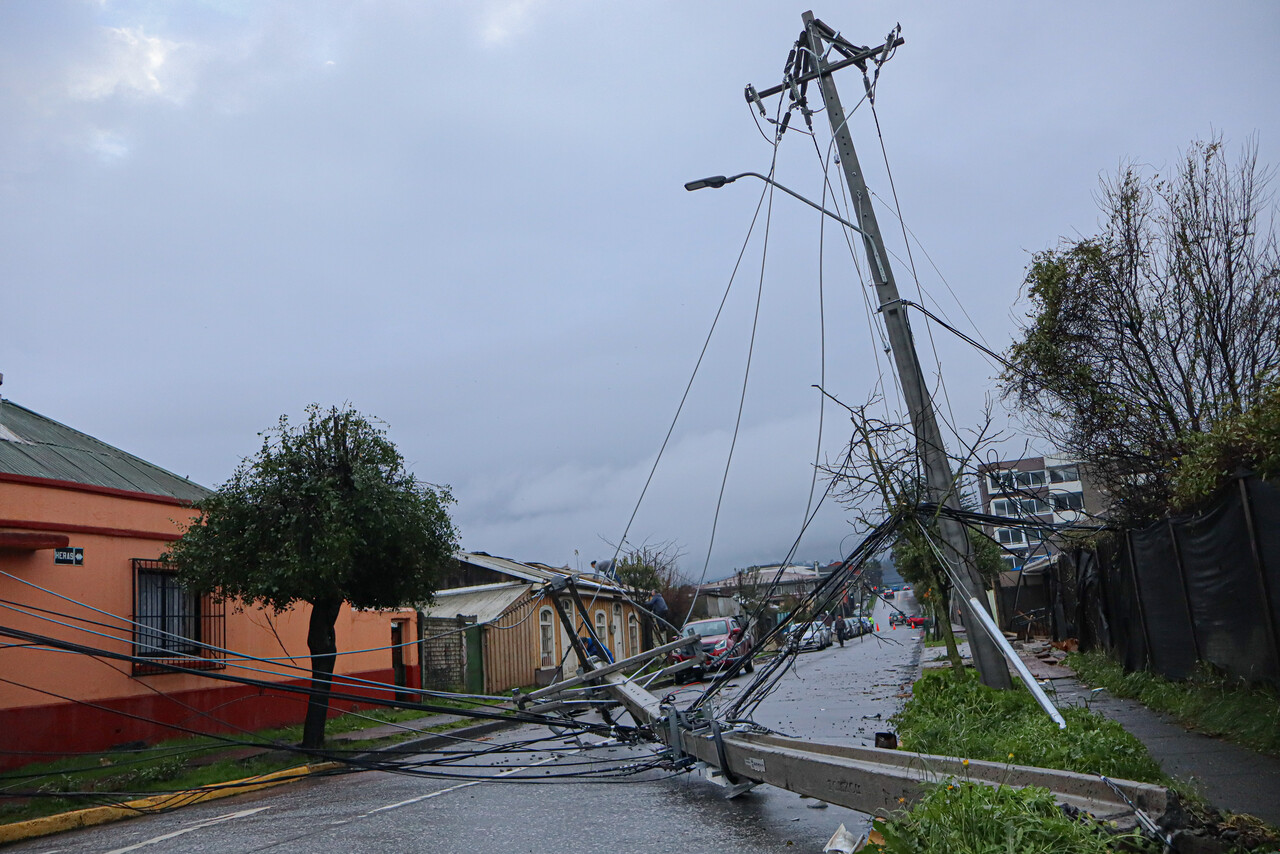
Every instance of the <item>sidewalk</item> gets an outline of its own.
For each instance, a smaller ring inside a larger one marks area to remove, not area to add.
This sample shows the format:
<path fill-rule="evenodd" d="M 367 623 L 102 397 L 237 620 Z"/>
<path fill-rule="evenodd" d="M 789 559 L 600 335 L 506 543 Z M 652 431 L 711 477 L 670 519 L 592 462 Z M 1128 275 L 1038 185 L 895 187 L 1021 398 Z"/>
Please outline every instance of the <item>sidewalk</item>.
<path fill-rule="evenodd" d="M 1078 681 L 1070 669 L 1060 665 L 1046 665 L 1024 650 L 1021 655 L 1037 678 L 1046 678 L 1055 691 L 1059 706 L 1083 706 L 1119 723 L 1146 746 L 1151 755 L 1168 775 L 1192 784 L 1209 802 L 1220 809 L 1253 815 L 1273 825 L 1280 826 L 1280 760 L 1225 741 L 1188 730 L 1178 722 L 1133 700 L 1115 697 L 1105 690 L 1093 691 Z"/>

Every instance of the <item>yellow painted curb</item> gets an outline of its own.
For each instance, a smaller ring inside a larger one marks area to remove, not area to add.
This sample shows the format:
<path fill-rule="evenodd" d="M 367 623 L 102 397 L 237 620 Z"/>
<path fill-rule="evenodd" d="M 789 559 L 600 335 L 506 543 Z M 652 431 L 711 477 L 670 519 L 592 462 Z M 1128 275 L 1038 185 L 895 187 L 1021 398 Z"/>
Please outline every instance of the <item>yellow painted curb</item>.
<path fill-rule="evenodd" d="M 4 825 L 0 825 L 0 845 L 9 843 L 112 822 L 231 796 L 279 785 L 316 773 L 341 767 L 342 763 L 326 762 L 298 767 L 186 791 L 152 796 L 115 805 L 93 807 Z"/>

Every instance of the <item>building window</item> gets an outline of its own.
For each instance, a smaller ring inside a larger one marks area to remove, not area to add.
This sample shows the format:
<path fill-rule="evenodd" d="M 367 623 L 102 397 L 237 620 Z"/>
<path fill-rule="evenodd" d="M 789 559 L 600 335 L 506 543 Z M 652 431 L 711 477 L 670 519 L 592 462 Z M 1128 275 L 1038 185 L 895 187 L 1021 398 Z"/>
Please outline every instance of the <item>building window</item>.
<path fill-rule="evenodd" d="M 598 640 L 603 644 L 608 644 L 608 639 L 606 621 L 606 613 L 602 610 L 595 611 L 595 633 Z"/>
<path fill-rule="evenodd" d="M 640 645 L 639 621 L 634 613 L 628 616 L 628 633 L 629 655 L 633 656 L 637 655 L 641 652 Z"/>
<path fill-rule="evenodd" d="M 553 614 L 550 608 L 542 608 L 539 617 L 541 666 L 546 668 L 555 667 L 554 632 Z"/>
<path fill-rule="evenodd" d="M 1034 471 L 1007 471 L 988 473 L 990 492 L 1009 492 L 1031 488 L 1044 485 L 1047 481 L 1046 473 L 1043 469 Z"/>
<path fill-rule="evenodd" d="M 996 530 L 998 542 L 1004 545 L 1024 544 L 1026 541 L 1022 530 L 1010 528 L 1000 528 Z"/>
<path fill-rule="evenodd" d="M 198 669 L 220 669 L 225 667 L 225 604 L 208 596 L 200 596 L 182 587 L 172 566 L 157 560 L 133 559 L 134 582 L 133 673 L 141 675 L 168 671 L 165 664 Z"/>
<path fill-rule="evenodd" d="M 1023 498 L 1018 500 L 1020 508 L 1023 513 L 1033 514 L 1044 514 L 1050 512 L 1050 507 L 1046 502 L 1038 498 Z"/>
<path fill-rule="evenodd" d="M 1066 466 L 1049 469 L 1050 483 L 1062 483 L 1075 482 L 1080 480 L 1078 466 Z"/>
<path fill-rule="evenodd" d="M 1062 511 L 1070 510 L 1079 511 L 1083 511 L 1083 494 L 1079 492 L 1071 492 L 1067 493 L 1054 493 L 1049 496 L 1055 510 Z"/>
<path fill-rule="evenodd" d="M 999 499 L 992 502 L 992 515 L 1008 517 L 1017 515 L 1017 505 L 1015 501 L 1007 499 Z"/>

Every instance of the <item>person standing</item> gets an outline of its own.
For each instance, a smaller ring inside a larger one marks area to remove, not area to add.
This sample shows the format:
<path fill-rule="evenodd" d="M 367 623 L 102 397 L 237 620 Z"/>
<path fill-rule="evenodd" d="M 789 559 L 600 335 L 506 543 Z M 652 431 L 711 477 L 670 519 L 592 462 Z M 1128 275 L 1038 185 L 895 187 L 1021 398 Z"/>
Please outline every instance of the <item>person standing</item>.
<path fill-rule="evenodd" d="M 846 628 L 846 622 L 842 614 L 838 614 L 834 621 L 834 630 L 841 647 L 843 647 L 845 638 Z"/>

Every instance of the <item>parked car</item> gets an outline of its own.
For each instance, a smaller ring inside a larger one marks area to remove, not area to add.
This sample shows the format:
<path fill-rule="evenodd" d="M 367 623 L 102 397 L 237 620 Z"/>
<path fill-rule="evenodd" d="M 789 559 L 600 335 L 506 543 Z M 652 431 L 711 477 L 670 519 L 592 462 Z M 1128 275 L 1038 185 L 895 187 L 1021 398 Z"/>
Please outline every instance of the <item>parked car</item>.
<path fill-rule="evenodd" d="M 752 673 L 754 669 L 752 661 L 753 649 L 752 639 L 734 617 L 710 619 L 687 623 L 682 632 L 683 636 L 701 635 L 701 651 L 707 656 L 705 665 L 691 669 L 693 677 L 700 681 L 708 672 L 722 669 L 744 661 L 743 670 L 747 673 Z M 690 648 L 682 648 L 671 652 L 671 660 L 675 663 L 686 661 L 695 656 L 697 650 Z"/>
<path fill-rule="evenodd" d="M 926 624 L 926 618 L 919 615 L 906 616 L 904 621 L 906 626 L 913 628 L 924 628 Z"/>
<path fill-rule="evenodd" d="M 790 628 L 790 638 L 801 651 L 826 649 L 833 642 L 831 629 L 816 621 L 811 623 L 799 623 Z"/>

